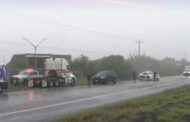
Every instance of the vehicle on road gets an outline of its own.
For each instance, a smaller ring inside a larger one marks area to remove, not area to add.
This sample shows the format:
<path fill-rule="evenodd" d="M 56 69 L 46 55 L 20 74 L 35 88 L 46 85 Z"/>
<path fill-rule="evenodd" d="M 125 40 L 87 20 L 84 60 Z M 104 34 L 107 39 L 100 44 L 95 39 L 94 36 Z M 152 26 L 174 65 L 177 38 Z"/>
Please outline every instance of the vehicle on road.
<path fill-rule="evenodd" d="M 3 91 L 3 89 L 7 89 L 8 87 L 7 73 L 6 66 L 5 64 L 0 64 L 0 93 L 4 92 Z"/>
<path fill-rule="evenodd" d="M 109 82 L 113 82 L 113 84 L 116 84 L 117 78 L 117 74 L 113 71 L 102 71 L 98 72 L 95 76 L 92 77 L 92 83 L 95 84 L 100 83 L 107 84 Z"/>
<path fill-rule="evenodd" d="M 48 58 L 50 59 L 46 59 L 44 65 L 44 75 L 40 75 L 38 71 L 36 70 L 31 69 L 25 70 L 21 72 L 17 75 L 12 76 L 11 79 L 11 84 L 16 85 L 14 86 L 22 85 L 32 87 L 56 87 L 66 85 L 71 85 L 71 86 L 75 85 L 76 79 L 76 78 L 73 73 L 68 70 L 70 69 L 67 69 L 67 65 L 64 63 L 64 59 L 60 58 L 52 59 L 54 58 Z"/>
<path fill-rule="evenodd" d="M 160 75 L 159 74 L 152 71 L 146 71 L 139 74 L 139 80 L 142 81 L 159 81 L 160 77 Z"/>

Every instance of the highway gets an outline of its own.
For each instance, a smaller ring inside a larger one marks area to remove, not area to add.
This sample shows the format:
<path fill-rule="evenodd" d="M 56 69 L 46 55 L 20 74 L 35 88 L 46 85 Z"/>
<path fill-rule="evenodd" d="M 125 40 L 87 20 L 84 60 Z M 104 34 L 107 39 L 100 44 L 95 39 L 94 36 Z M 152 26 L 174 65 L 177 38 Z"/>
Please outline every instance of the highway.
<path fill-rule="evenodd" d="M 166 90 L 190 84 L 190 80 L 184 79 L 180 76 L 169 77 L 161 78 L 159 82 L 147 81 L 139 82 L 141 81 L 134 82 L 130 81 L 126 82 L 119 82 L 115 85 L 111 84 L 105 85 L 85 86 L 66 87 L 58 88 L 38 89 L 25 91 L 15 92 L 6 93 L 0 94 L 0 122 L 45 122 L 52 121 L 65 115 L 71 113 L 76 112 L 90 108 L 101 106 L 125 100 L 146 96 L 165 91 Z"/>

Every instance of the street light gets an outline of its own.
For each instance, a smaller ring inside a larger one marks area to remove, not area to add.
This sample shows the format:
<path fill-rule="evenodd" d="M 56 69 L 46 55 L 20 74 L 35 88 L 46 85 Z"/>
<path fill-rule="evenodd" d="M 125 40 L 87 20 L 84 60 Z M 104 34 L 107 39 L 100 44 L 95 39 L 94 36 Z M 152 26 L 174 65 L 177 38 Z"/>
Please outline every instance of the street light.
<path fill-rule="evenodd" d="M 36 69 L 37 68 L 36 57 L 37 53 L 37 49 L 43 41 L 47 40 L 49 38 L 45 38 L 40 41 L 37 45 L 33 44 L 30 40 L 24 37 L 22 39 L 27 41 L 28 42 L 33 46 L 35 51 L 34 60 L 34 68 Z"/>

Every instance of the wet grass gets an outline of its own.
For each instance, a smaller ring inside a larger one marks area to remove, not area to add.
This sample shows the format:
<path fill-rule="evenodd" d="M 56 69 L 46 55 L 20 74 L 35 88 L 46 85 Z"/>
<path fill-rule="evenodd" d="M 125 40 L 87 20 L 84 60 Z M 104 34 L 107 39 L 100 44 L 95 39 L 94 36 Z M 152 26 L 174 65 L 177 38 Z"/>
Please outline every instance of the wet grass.
<path fill-rule="evenodd" d="M 84 77 L 80 77 L 82 78 L 77 78 L 76 85 L 79 86 L 84 85 L 88 85 L 88 82 L 86 78 Z"/>
<path fill-rule="evenodd" d="M 138 99 L 131 100 L 129 101 L 102 107 L 88 110 L 63 117 L 63 118 L 56 121 L 57 122 L 189 122 L 190 120 L 190 86 L 186 86 L 186 87 L 179 88 L 174 90 L 167 91 L 164 93 Z"/>

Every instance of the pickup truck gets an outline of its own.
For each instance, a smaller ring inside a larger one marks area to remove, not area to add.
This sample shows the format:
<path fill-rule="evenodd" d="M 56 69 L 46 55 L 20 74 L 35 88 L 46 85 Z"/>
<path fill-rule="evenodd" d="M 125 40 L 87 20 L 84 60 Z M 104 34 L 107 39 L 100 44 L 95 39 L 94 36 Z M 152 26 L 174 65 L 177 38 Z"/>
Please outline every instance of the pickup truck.
<path fill-rule="evenodd" d="M 22 71 L 17 75 L 12 76 L 10 81 L 12 85 L 17 86 L 23 84 L 21 85 L 27 86 L 29 81 L 35 79 L 42 79 L 43 77 L 43 75 L 40 75 L 38 71 L 36 70 L 29 69 L 27 70 Z"/>
<path fill-rule="evenodd" d="M 6 66 L 5 64 L 0 64 L 0 93 L 4 92 L 3 91 L 3 89 L 7 89 L 8 87 L 7 75 Z"/>

